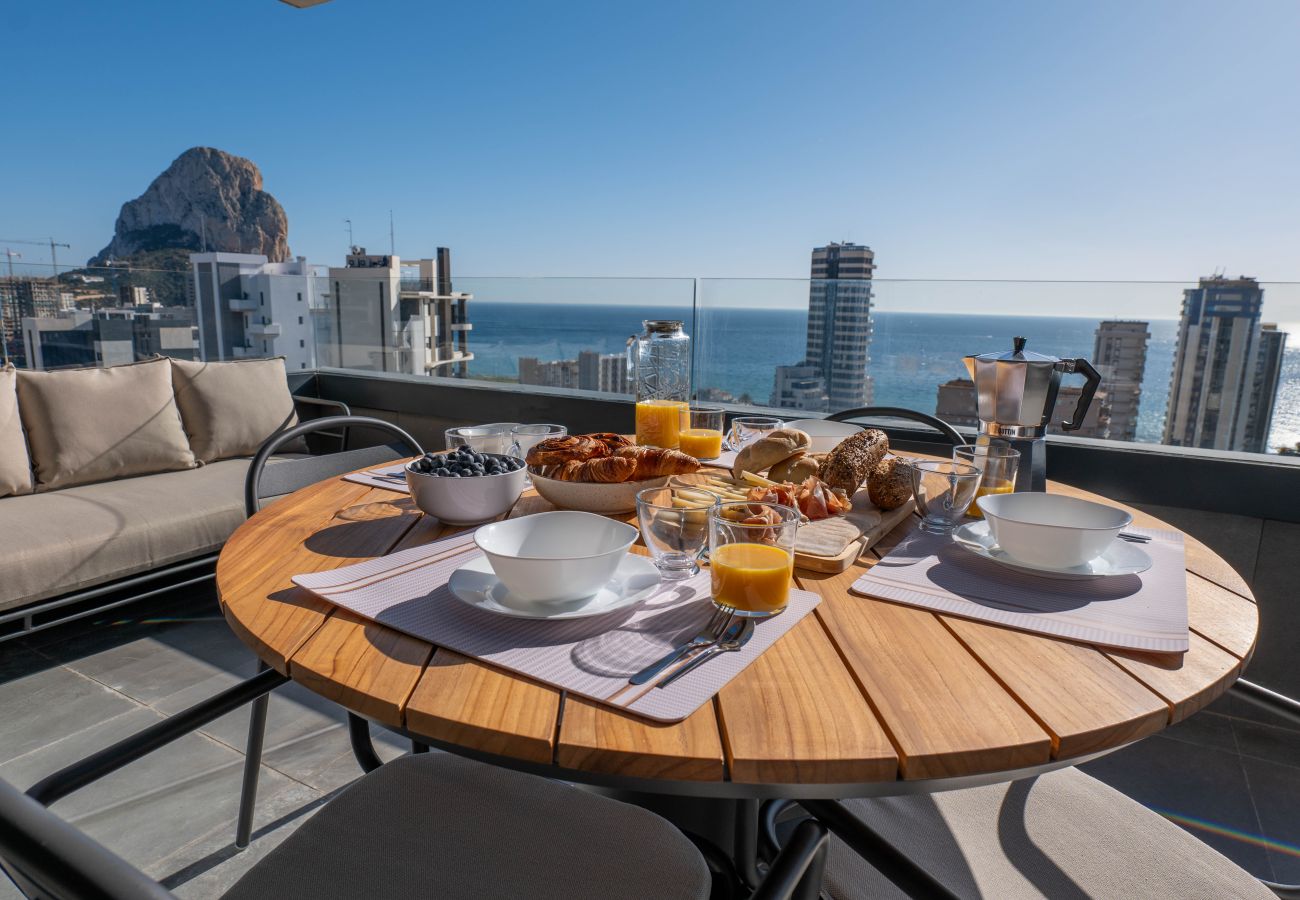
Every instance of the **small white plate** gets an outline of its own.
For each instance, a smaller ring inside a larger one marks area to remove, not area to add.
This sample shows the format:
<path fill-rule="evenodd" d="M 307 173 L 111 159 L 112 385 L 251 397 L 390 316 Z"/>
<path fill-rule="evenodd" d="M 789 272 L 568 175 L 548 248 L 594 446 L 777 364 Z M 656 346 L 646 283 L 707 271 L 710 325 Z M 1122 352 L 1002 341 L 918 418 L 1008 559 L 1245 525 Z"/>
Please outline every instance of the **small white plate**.
<path fill-rule="evenodd" d="M 952 534 L 954 542 L 975 554 L 1010 568 L 1046 577 L 1064 579 L 1087 579 L 1111 576 L 1139 574 L 1151 568 L 1152 561 L 1149 555 L 1133 543 L 1116 538 L 1101 556 L 1079 566 L 1067 568 L 1052 568 L 1039 566 L 1014 559 L 997 545 L 990 531 L 987 521 L 976 521 L 959 526 Z"/>
<path fill-rule="evenodd" d="M 533 619 L 556 620 L 574 619 L 606 614 L 635 605 L 650 595 L 660 585 L 660 576 L 652 560 L 630 552 L 620 563 L 613 578 L 595 594 L 586 598 L 556 603 L 537 603 L 512 596 L 494 573 L 486 557 L 479 556 L 454 571 L 449 580 L 449 588 L 457 598 L 475 608 L 500 615 Z"/>

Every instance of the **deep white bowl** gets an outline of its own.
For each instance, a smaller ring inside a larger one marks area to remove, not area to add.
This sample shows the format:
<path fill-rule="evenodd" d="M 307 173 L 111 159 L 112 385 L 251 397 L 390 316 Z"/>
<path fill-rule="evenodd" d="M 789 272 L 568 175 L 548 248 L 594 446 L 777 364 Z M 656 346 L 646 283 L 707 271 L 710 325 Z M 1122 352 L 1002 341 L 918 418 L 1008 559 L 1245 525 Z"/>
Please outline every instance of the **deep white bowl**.
<path fill-rule="evenodd" d="M 565 509 L 604 514 L 612 514 L 635 511 L 636 505 L 636 494 L 643 489 L 666 486 L 671 476 L 627 482 L 609 483 L 562 481 L 541 476 L 534 467 L 530 467 L 533 486 L 544 499 L 556 506 Z"/>
<path fill-rule="evenodd" d="M 1029 492 L 981 496 L 976 500 L 999 547 L 1015 559 L 1032 565 L 1059 568 L 1079 566 L 1101 555 L 1124 527 L 1132 522 L 1130 513 L 1107 505 L 1065 496 L 1042 493 Z"/>
<path fill-rule="evenodd" d="M 409 463 L 405 469 L 407 485 L 411 495 L 419 509 L 447 524 L 456 525 L 478 524 L 508 513 L 526 486 L 526 468 L 521 466 L 518 470 L 501 474 L 470 477 L 447 477 L 415 472 Z"/>
<path fill-rule="evenodd" d="M 843 440 L 862 430 L 862 425 L 817 419 L 802 419 L 786 423 L 785 427 L 798 429 L 810 435 L 812 442 L 808 452 L 813 453 L 828 453 Z"/>
<path fill-rule="evenodd" d="M 490 563 L 495 574 L 515 597 L 534 602 L 560 602 L 592 596 L 613 577 L 619 564 L 638 537 L 636 527 L 602 516 L 578 511 L 553 511 L 492 523 L 479 528 L 473 539 Z"/>

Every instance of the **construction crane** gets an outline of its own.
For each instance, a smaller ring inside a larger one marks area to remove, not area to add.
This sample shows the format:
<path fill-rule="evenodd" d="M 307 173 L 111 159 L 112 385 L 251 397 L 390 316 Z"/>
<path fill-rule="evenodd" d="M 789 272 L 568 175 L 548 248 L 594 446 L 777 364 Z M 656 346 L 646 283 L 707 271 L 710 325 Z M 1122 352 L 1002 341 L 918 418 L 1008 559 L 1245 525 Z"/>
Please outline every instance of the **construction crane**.
<path fill-rule="evenodd" d="M 67 243 L 56 242 L 52 237 L 45 241 L 38 241 L 14 239 L 0 239 L 0 243 L 11 244 L 22 244 L 38 246 L 50 246 L 53 273 L 56 279 L 58 275 L 56 248 L 60 247 L 70 249 L 71 245 Z M 10 267 L 12 270 L 12 258 L 10 261 Z"/>
<path fill-rule="evenodd" d="M 5 249 L 5 253 L 8 258 L 8 269 L 10 282 L 14 282 L 14 275 L 13 262 L 14 258 L 22 258 L 22 254 L 7 247 Z"/>

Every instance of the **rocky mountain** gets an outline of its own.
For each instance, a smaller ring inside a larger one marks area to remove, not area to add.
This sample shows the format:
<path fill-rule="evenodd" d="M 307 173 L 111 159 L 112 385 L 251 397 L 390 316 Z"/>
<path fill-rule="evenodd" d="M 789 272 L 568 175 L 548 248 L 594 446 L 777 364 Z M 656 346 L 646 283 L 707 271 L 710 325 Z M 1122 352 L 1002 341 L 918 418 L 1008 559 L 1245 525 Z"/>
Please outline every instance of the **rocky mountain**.
<path fill-rule="evenodd" d="M 160 250 L 207 250 L 265 254 L 271 262 L 290 259 L 287 237 L 288 226 L 285 211 L 272 195 L 262 190 L 262 176 L 254 162 L 210 147 L 195 147 L 184 152 L 137 198 L 124 204 L 118 217 L 112 241 L 87 265 L 101 265 L 111 260 L 123 261 Z"/>

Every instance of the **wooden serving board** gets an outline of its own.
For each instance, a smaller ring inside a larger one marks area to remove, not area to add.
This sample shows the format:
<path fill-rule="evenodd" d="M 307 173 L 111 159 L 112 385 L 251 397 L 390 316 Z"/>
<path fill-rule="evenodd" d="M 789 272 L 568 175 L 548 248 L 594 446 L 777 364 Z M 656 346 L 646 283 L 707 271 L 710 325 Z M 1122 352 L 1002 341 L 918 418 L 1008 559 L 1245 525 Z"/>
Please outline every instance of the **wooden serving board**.
<path fill-rule="evenodd" d="M 816 572 L 833 574 L 845 571 L 867 550 L 915 511 L 914 501 L 910 499 L 902 506 L 894 510 L 880 512 L 866 499 L 866 492 L 862 491 L 854 499 L 855 511 L 862 509 L 860 503 L 880 515 L 879 521 L 862 527 L 860 537 L 852 541 L 837 555 L 817 555 L 797 549 L 794 562 L 795 567 Z M 816 528 L 819 523 L 811 523 L 803 528 Z M 850 512 L 848 517 L 851 522 L 855 513 Z"/>

